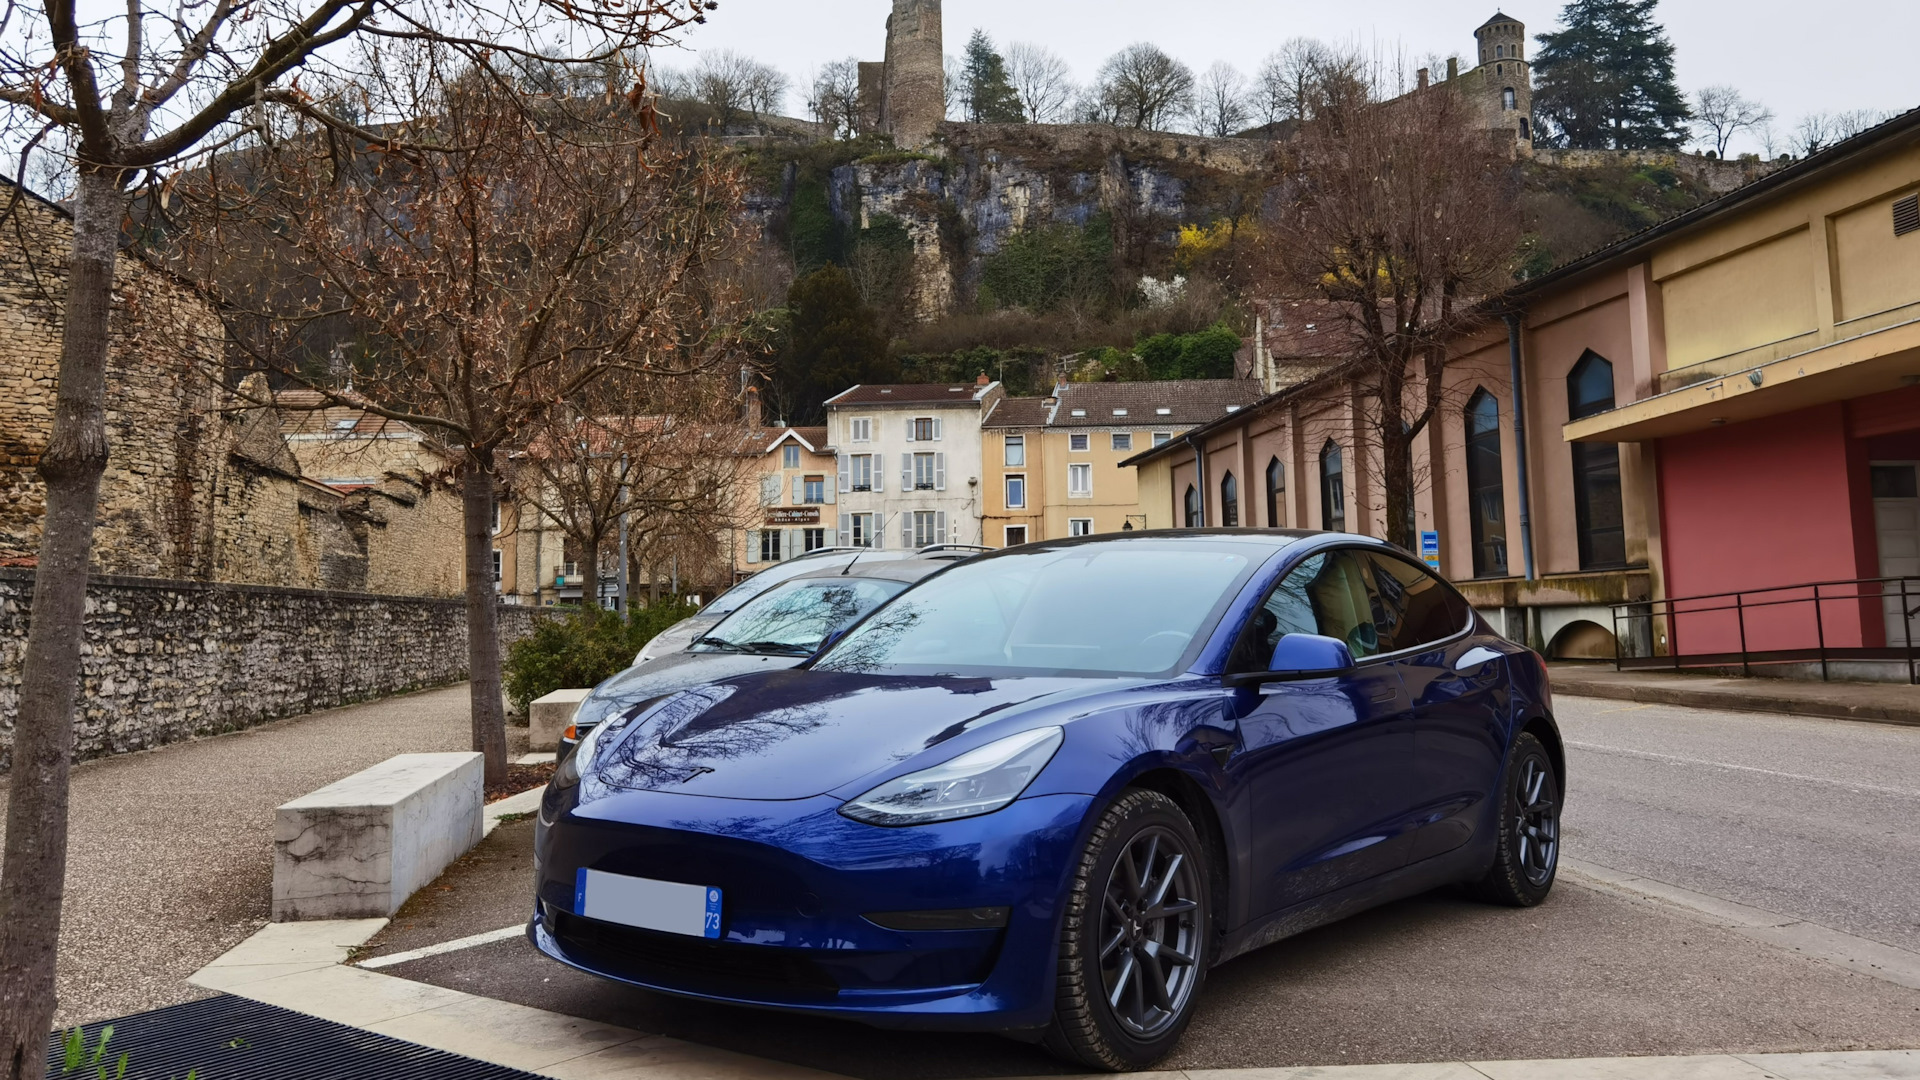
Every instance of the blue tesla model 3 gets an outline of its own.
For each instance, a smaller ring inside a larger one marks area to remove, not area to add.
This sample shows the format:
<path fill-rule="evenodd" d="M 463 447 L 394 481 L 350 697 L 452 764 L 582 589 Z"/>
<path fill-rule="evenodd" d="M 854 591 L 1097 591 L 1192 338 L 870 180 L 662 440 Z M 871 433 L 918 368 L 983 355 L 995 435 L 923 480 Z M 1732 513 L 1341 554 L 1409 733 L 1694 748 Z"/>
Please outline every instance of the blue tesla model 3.
<path fill-rule="evenodd" d="M 1037 543 L 955 564 L 880 607 L 802 668 L 740 676 L 637 703 L 594 729 L 546 790 L 536 838 L 537 896 L 529 936 L 551 958 L 601 976 L 685 997 L 827 1015 L 894 1027 L 1005 1032 L 1097 1069 L 1141 1068 L 1169 1052 L 1190 1019 L 1209 968 L 1257 947 L 1386 901 L 1457 882 L 1496 904 L 1536 905 L 1555 881 L 1564 761 L 1540 658 L 1496 634 L 1450 586 L 1392 546 L 1359 536 L 1285 531 L 1184 531 Z"/>

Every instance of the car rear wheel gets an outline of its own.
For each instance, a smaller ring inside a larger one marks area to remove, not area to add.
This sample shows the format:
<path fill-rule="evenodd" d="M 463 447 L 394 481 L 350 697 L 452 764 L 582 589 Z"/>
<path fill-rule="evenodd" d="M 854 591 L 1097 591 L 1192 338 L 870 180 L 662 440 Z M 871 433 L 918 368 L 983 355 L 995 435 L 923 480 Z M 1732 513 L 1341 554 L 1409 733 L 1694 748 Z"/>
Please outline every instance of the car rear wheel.
<path fill-rule="evenodd" d="M 1208 963 L 1211 939 L 1208 875 L 1204 850 L 1190 821 L 1172 800 L 1156 792 L 1135 790 L 1127 792 L 1102 814 L 1076 868 L 1062 925 L 1054 1018 L 1044 1042 L 1057 1055 L 1086 1066 L 1119 1071 L 1146 1067 L 1169 1053 L 1189 1022 Z"/>
<path fill-rule="evenodd" d="M 1489 902 L 1524 907 L 1539 904 L 1549 893 L 1557 873 L 1559 849 L 1559 819 L 1561 799 L 1558 776 L 1543 745 L 1533 734 L 1522 732 L 1514 741 L 1503 773 L 1497 847 L 1494 861 L 1484 878 L 1472 886 L 1476 896 Z"/>

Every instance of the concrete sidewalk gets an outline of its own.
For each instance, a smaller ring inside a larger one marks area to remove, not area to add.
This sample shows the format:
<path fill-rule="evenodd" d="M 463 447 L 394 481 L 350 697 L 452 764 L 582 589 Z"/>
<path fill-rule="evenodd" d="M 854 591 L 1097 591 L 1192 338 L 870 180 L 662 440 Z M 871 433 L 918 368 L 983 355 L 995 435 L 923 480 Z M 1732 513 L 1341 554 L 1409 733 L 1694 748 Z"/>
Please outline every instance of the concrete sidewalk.
<path fill-rule="evenodd" d="M 1828 682 L 1718 676 L 1680 672 L 1618 671 L 1604 662 L 1591 664 L 1556 662 L 1548 665 L 1555 694 L 1729 710 L 1920 725 L 1920 686 L 1890 683 Z"/>
<path fill-rule="evenodd" d="M 59 1024 L 66 1025 L 156 1008 L 204 996 L 185 982 L 190 975 L 268 923 L 275 806 L 400 753 L 466 750 L 470 743 L 467 687 L 463 684 L 284 720 L 235 733 L 79 764 L 73 772 L 71 825 L 58 976 Z M 509 750 L 524 750 L 526 729 L 509 727 Z"/>

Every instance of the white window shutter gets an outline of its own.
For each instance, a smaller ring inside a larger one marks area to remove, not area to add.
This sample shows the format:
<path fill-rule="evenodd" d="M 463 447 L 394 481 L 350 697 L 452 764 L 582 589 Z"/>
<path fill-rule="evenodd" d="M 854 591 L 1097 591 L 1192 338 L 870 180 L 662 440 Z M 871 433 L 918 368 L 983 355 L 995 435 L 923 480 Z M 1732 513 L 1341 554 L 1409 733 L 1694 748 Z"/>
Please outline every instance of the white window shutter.
<path fill-rule="evenodd" d="M 843 452 L 837 455 L 838 479 L 838 492 L 846 492 L 850 490 L 850 456 Z"/>
<path fill-rule="evenodd" d="M 880 513 L 869 514 L 870 535 L 869 540 L 871 548 L 878 550 L 883 549 L 885 536 L 884 528 L 885 524 L 884 515 Z"/>
<path fill-rule="evenodd" d="M 910 511 L 901 514 L 902 526 L 902 548 L 911 550 L 916 544 L 916 538 L 914 534 L 914 528 L 916 515 Z"/>
<path fill-rule="evenodd" d="M 876 453 L 870 458 L 871 474 L 871 490 L 876 493 L 884 491 L 884 477 L 885 471 L 884 454 Z"/>
<path fill-rule="evenodd" d="M 934 441 L 940 441 L 942 438 L 942 432 L 943 422 L 942 418 L 936 416 L 932 420 L 932 436 Z"/>
<path fill-rule="evenodd" d="M 804 504 L 804 477 L 796 475 L 792 481 L 792 505 L 798 506 Z"/>
<path fill-rule="evenodd" d="M 948 534 L 948 518 L 947 511 L 936 511 L 936 543 L 943 544 L 950 542 L 951 538 Z"/>
<path fill-rule="evenodd" d="M 751 564 L 757 564 L 760 560 L 760 531 L 750 530 L 746 534 L 746 563 Z"/>
<path fill-rule="evenodd" d="M 906 442 L 911 443 L 916 442 L 916 420 L 912 417 L 908 417 L 905 425 L 906 433 Z"/>
<path fill-rule="evenodd" d="M 934 464 L 935 468 L 934 486 L 936 491 L 945 491 L 946 468 L 945 455 L 943 451 L 935 454 Z"/>
<path fill-rule="evenodd" d="M 852 541 L 850 515 L 842 512 L 838 517 L 838 528 L 837 547 L 849 547 Z"/>
<path fill-rule="evenodd" d="M 913 460 L 915 456 L 911 453 L 903 453 L 901 458 L 902 466 L 902 481 L 901 488 L 902 492 L 914 490 Z"/>
<path fill-rule="evenodd" d="M 829 505 L 836 505 L 836 487 L 832 484 L 826 484 L 824 493 L 825 503 Z"/>
<path fill-rule="evenodd" d="M 767 506 L 778 505 L 780 484 L 777 476 L 769 475 L 763 477 L 761 483 L 761 500 L 763 505 Z"/>

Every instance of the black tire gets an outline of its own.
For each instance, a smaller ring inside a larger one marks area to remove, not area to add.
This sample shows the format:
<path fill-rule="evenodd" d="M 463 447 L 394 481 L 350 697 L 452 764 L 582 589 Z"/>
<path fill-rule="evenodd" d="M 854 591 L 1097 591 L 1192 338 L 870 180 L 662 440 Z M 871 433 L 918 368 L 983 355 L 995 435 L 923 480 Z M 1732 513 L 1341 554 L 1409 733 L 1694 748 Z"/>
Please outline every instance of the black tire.
<path fill-rule="evenodd" d="M 1085 1067 L 1115 1071 L 1142 1069 L 1172 1051 L 1190 1021 L 1212 952 L 1210 880 L 1205 850 L 1191 822 L 1171 799 L 1155 791 L 1128 790 L 1102 814 L 1075 868 L 1060 933 L 1055 1013 L 1042 1042 L 1055 1055 Z"/>
<path fill-rule="evenodd" d="M 1542 743 L 1533 734 L 1524 732 L 1515 739 L 1505 763 L 1499 793 L 1497 849 L 1494 860 L 1486 875 L 1469 888 L 1477 897 L 1485 902 L 1527 908 L 1541 903 L 1550 892 L 1557 873 L 1559 850 L 1559 817 L 1562 800 L 1558 775 Z"/>

